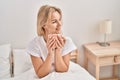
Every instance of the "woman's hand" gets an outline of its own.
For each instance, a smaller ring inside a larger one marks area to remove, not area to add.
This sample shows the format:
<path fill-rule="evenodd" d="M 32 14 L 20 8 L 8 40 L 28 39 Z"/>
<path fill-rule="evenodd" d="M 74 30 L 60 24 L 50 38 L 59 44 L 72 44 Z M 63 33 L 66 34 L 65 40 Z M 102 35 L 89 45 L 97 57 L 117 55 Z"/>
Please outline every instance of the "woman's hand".
<path fill-rule="evenodd" d="M 56 49 L 62 49 L 64 47 L 66 40 L 62 35 L 58 34 L 55 39 L 56 39 Z"/>
<path fill-rule="evenodd" d="M 54 53 L 54 51 L 56 47 L 56 42 L 55 37 L 50 34 L 49 36 L 48 34 L 47 44 L 48 52 L 49 54 Z"/>
<path fill-rule="evenodd" d="M 50 34 L 49 36 L 48 34 L 47 47 L 49 52 L 51 53 L 55 50 L 56 50 L 59 51 L 57 50 L 61 51 L 65 44 L 66 40 L 61 34 Z"/>

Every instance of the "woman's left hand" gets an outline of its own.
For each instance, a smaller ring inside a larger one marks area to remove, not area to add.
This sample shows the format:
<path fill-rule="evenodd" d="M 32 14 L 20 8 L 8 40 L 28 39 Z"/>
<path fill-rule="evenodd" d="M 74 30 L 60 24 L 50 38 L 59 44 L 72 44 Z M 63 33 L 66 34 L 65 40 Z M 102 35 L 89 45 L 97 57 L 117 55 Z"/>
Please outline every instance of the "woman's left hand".
<path fill-rule="evenodd" d="M 56 49 L 62 49 L 64 47 L 66 40 L 62 35 L 57 35 L 56 40 Z"/>

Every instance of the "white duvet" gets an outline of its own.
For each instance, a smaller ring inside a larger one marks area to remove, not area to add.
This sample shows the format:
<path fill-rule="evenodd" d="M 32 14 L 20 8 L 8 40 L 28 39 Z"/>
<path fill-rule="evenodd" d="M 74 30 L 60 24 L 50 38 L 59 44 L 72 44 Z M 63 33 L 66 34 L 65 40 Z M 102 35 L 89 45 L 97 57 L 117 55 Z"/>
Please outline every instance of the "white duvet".
<path fill-rule="evenodd" d="M 95 78 L 91 75 L 83 68 L 77 64 L 76 64 L 72 62 L 70 62 L 70 64 L 69 71 L 67 72 L 62 73 L 54 72 L 53 72 L 49 74 L 43 78 L 41 78 L 41 79 L 37 77 L 35 73 L 33 68 L 25 72 L 18 76 L 15 76 L 14 78 L 4 79 L 1 80 L 95 80 Z"/>

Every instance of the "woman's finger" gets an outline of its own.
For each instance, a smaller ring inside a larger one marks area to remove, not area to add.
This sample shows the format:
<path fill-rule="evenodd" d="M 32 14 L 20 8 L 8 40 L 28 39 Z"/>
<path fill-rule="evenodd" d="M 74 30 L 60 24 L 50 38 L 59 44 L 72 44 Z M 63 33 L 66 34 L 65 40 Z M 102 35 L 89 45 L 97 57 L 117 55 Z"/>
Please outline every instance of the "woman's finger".
<path fill-rule="evenodd" d="M 58 39 L 63 47 L 65 43 L 64 41 L 64 37 L 63 39 L 61 35 L 58 35 Z"/>
<path fill-rule="evenodd" d="M 48 41 L 48 45 L 49 44 L 56 39 L 53 37 L 50 39 L 48 39 L 47 43 Z"/>
<path fill-rule="evenodd" d="M 54 45 L 55 41 L 55 39 L 54 39 L 49 42 L 48 43 L 48 47 L 50 48 Z"/>
<path fill-rule="evenodd" d="M 63 47 L 59 40 L 57 39 L 59 38 L 56 38 L 56 42 L 57 48 L 59 46 L 61 49 Z"/>

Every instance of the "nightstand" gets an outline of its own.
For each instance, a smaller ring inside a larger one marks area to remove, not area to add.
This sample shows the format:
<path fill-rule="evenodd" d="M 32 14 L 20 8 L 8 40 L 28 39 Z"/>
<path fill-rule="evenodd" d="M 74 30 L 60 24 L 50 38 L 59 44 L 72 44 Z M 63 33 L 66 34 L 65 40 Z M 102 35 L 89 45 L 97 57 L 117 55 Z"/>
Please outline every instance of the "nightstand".
<path fill-rule="evenodd" d="M 96 68 L 95 72 L 96 70 L 95 74 L 96 80 L 101 80 L 99 77 L 100 67 L 104 66 L 113 65 L 113 77 L 108 79 L 101 79 L 104 80 L 118 80 L 118 79 L 117 75 L 116 77 L 117 65 L 120 64 L 120 41 L 113 41 L 109 42 L 110 44 L 110 46 L 104 47 L 103 47 L 96 43 L 89 43 L 84 45 L 85 60 L 85 67 L 87 71 L 88 69 L 88 61 L 90 61 L 94 64 L 92 65 L 95 65 L 95 70 Z"/>

